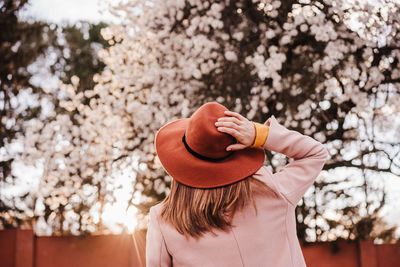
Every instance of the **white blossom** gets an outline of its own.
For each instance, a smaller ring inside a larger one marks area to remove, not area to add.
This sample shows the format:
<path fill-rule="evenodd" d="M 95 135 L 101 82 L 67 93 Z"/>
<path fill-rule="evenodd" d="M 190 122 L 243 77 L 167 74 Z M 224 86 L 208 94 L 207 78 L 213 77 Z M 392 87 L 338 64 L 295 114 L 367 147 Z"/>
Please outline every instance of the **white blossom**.
<path fill-rule="evenodd" d="M 235 52 L 231 51 L 226 51 L 225 54 L 225 58 L 230 61 L 237 61 L 237 57 Z"/>
<path fill-rule="evenodd" d="M 335 7 L 325 14 L 313 4 L 294 4 L 289 17 L 276 19 L 282 1 L 252 1 L 266 18 L 257 25 L 246 16 L 246 12 L 233 14 L 244 20 L 233 26 L 224 24 L 227 20 L 221 15 L 229 1 L 211 4 L 207 1 L 193 0 L 138 1 L 132 0 L 115 8 L 123 10 L 124 24 L 110 25 L 100 32 L 106 40 L 116 40 L 114 44 L 98 53 L 106 65 L 104 70 L 93 77 L 96 86 L 78 93 L 79 77 L 71 77 L 71 84 L 59 84 L 59 91 L 64 97 L 59 102 L 68 114 L 59 114 L 47 123 L 35 122 L 26 132 L 24 160 L 32 164 L 42 162 L 45 169 L 40 194 L 54 209 L 65 202 L 77 203 L 88 196 L 78 194 L 71 196 L 76 188 L 81 188 L 83 180 L 105 181 L 109 188 L 113 178 L 105 172 L 115 172 L 121 169 L 122 164 L 128 164 L 133 174 L 145 171 L 147 178 L 155 183 L 157 192 L 167 190 L 161 181 L 153 178 L 165 177 L 154 151 L 154 136 L 158 129 L 167 122 L 184 117 L 189 117 L 196 108 L 205 101 L 213 100 L 222 103 L 231 103 L 234 111 L 241 112 L 250 119 L 278 111 L 286 125 L 293 127 L 302 127 L 305 134 L 313 134 L 321 142 L 325 142 L 326 136 L 316 130 L 315 112 L 323 117 L 328 108 L 350 100 L 355 106 L 349 111 L 338 110 L 337 117 L 348 118 L 355 114 L 367 119 L 376 116 L 380 127 L 384 129 L 390 126 L 387 121 L 399 114 L 398 96 L 393 96 L 376 110 L 372 109 L 370 92 L 377 89 L 383 94 L 372 94 L 382 100 L 385 92 L 393 91 L 385 82 L 384 70 L 389 70 L 391 79 L 399 79 L 399 67 L 391 67 L 390 60 L 400 59 L 400 51 L 395 51 L 380 61 L 378 66 L 372 66 L 377 47 L 370 35 L 374 32 L 365 28 L 363 36 L 348 29 L 344 22 L 347 16 L 342 9 L 346 2 L 322 1 L 326 3 L 335 3 Z M 250 95 L 240 98 L 230 91 L 233 85 L 222 88 L 217 87 L 232 73 L 225 73 L 228 65 L 245 72 L 249 88 L 239 88 Z M 359 19 L 365 20 L 362 27 L 378 27 L 372 16 L 365 12 Z M 69 184 L 56 189 L 66 197 L 49 196 L 60 179 L 69 180 Z M 388 29 L 387 42 L 398 46 L 394 29 Z M 394 6 L 386 12 L 388 18 L 399 18 Z M 138 6 L 143 10 L 139 16 L 127 11 Z M 191 7 L 188 16 L 184 18 L 184 10 L 189 3 Z M 329 20 L 335 17 L 340 21 L 336 24 Z M 242 48 L 241 44 L 247 44 L 252 49 Z M 357 136 L 359 132 L 355 131 L 347 134 Z M 97 203 L 92 203 L 94 208 L 98 208 Z M 293 108 L 291 101 L 297 105 Z"/>

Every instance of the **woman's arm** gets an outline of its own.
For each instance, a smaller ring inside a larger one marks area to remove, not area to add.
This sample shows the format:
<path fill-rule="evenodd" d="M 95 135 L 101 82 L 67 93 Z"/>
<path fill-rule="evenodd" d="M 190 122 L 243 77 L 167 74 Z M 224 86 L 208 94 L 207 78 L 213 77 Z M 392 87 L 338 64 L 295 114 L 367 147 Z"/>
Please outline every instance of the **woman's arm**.
<path fill-rule="evenodd" d="M 296 131 L 287 129 L 276 120 L 273 115 L 263 124 L 268 127 L 268 136 L 263 146 L 266 149 L 280 153 L 294 159 L 292 162 L 284 166 L 279 172 L 272 174 L 272 181 L 281 195 L 289 202 L 293 205 L 297 204 L 307 190 L 315 180 L 322 169 L 328 157 L 327 149 L 319 142 L 308 136 L 302 134 Z M 248 120 L 239 114 L 231 111 L 225 113 L 230 117 L 222 117 L 216 124 L 219 131 L 230 134 L 236 138 L 239 143 L 229 146 L 233 150 L 239 150 L 251 146 L 255 138 L 255 130 L 253 124 Z"/>
<path fill-rule="evenodd" d="M 268 150 L 274 151 L 285 155 L 294 160 L 272 175 L 273 182 L 275 183 L 279 192 L 293 205 L 297 205 L 307 190 L 313 183 L 318 176 L 328 158 L 328 152 L 324 145 L 309 136 L 304 135 L 296 131 L 287 129 L 276 120 L 273 115 L 264 123 L 269 126 L 269 135 L 263 147 Z"/>

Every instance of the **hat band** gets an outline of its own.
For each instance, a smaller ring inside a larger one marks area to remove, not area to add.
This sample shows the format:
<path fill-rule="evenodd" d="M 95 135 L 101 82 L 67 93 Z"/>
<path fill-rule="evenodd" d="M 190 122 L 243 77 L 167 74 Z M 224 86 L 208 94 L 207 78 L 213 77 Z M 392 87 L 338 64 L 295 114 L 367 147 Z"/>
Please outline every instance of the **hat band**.
<path fill-rule="evenodd" d="M 190 147 L 187 143 L 186 140 L 185 135 L 184 133 L 182 140 L 183 144 L 184 143 L 186 150 L 192 154 L 194 156 L 199 159 L 212 162 L 218 162 L 223 160 L 227 158 L 232 155 L 234 151 L 233 151 L 226 156 L 219 158 L 212 158 L 204 156 L 200 154 L 199 154 L 192 149 Z"/>

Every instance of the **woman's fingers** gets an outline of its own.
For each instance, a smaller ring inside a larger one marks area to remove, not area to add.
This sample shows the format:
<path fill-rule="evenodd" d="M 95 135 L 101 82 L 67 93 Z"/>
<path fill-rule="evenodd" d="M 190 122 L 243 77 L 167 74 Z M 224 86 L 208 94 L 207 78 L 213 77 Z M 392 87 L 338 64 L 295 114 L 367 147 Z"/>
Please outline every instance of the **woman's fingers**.
<path fill-rule="evenodd" d="M 227 127 L 232 128 L 238 130 L 240 130 L 240 126 L 237 124 L 233 122 L 227 121 L 219 121 L 215 123 L 216 126 L 221 127 Z"/>
<path fill-rule="evenodd" d="M 238 150 L 243 149 L 251 145 L 254 140 L 255 133 L 254 125 L 248 120 L 244 117 L 238 113 L 230 111 L 225 111 L 224 114 L 228 116 L 219 118 L 215 124 L 218 130 L 225 133 L 232 135 L 236 139 L 237 143 L 231 145 L 226 148 L 226 150 Z"/>
<path fill-rule="evenodd" d="M 247 119 L 238 113 L 227 110 L 227 111 L 224 112 L 225 114 L 236 118 L 241 121 L 245 120 Z"/>
<path fill-rule="evenodd" d="M 240 135 L 240 133 L 235 129 L 227 127 L 217 127 L 217 129 L 218 131 L 226 133 L 232 135 L 234 138 L 239 139 Z"/>
<path fill-rule="evenodd" d="M 235 117 L 222 117 L 217 120 L 220 122 L 233 122 L 239 125 L 243 123 L 243 122 L 238 119 Z"/>

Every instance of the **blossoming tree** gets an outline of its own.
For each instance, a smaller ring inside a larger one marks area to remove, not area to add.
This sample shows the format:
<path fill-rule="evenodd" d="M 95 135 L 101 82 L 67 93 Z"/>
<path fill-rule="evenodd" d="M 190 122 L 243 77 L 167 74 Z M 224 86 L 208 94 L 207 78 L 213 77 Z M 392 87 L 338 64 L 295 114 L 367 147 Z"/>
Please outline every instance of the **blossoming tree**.
<path fill-rule="evenodd" d="M 217 101 L 255 121 L 263 122 L 272 114 L 285 126 L 311 136 L 325 144 L 330 153 L 330 157 L 314 187 L 308 192 L 297 208 L 298 230 L 303 240 L 332 240 L 338 238 L 384 238 L 392 232 L 377 230 L 378 213 L 385 200 L 382 174 L 400 174 L 399 116 L 400 58 L 400 11 L 398 2 L 388 0 L 374 5 L 366 1 L 326 0 L 280 1 L 276 0 L 216 1 L 184 0 L 142 1 L 137 0 L 122 4 L 113 11 L 124 18 L 122 24 L 109 26 L 102 33 L 112 46 L 100 54 L 106 65 L 105 70 L 94 77 L 96 85 L 82 92 L 77 91 L 79 80 L 74 78 L 71 84 L 59 86 L 66 96 L 60 105 L 72 115 L 59 115 L 50 124 L 33 123 L 26 140 L 26 162 L 34 163 L 40 161 L 45 170 L 42 179 L 41 194 L 49 211 L 58 211 L 46 221 L 63 221 L 68 226 L 67 220 L 81 224 L 79 230 L 98 231 L 99 220 L 86 209 L 82 210 L 82 205 L 102 210 L 111 193 L 107 184 L 115 173 L 130 170 L 133 189 L 129 204 L 146 211 L 149 206 L 166 195 L 170 179 L 162 169 L 156 157 L 153 142 L 156 131 L 164 124 L 174 119 L 190 116 L 193 111 L 206 101 Z M 282 155 L 266 150 L 269 165 L 276 171 L 291 160 Z M 139 204 L 135 202 L 136 192 L 148 197 Z"/>

